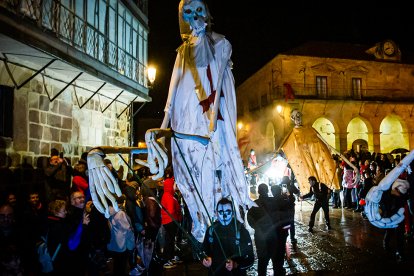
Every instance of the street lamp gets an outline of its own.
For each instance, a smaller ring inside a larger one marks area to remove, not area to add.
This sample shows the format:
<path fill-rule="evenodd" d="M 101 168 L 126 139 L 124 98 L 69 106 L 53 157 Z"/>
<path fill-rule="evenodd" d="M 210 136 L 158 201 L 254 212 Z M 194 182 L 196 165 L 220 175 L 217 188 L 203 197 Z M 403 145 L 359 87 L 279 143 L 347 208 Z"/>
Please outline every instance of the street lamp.
<path fill-rule="evenodd" d="M 134 146 L 134 118 L 138 113 L 143 108 L 146 103 L 145 100 L 135 112 L 134 109 L 134 103 L 132 102 L 130 106 L 131 113 L 130 118 L 130 125 L 131 129 L 130 134 L 130 146 Z M 146 71 L 147 83 L 150 82 L 147 86 L 148 90 L 153 88 L 153 83 L 155 82 L 156 74 L 156 68 L 152 66 L 148 66 Z"/>
<path fill-rule="evenodd" d="M 283 107 L 281 105 L 277 105 L 276 109 L 279 114 L 281 114 L 282 110 L 283 112 Z"/>
<path fill-rule="evenodd" d="M 147 74 L 148 80 L 150 84 L 149 87 L 151 88 L 155 80 L 156 76 L 156 68 L 151 66 L 149 66 L 147 70 Z"/>
<path fill-rule="evenodd" d="M 279 104 L 276 106 L 276 110 L 279 116 L 284 120 L 285 107 L 283 105 Z"/>

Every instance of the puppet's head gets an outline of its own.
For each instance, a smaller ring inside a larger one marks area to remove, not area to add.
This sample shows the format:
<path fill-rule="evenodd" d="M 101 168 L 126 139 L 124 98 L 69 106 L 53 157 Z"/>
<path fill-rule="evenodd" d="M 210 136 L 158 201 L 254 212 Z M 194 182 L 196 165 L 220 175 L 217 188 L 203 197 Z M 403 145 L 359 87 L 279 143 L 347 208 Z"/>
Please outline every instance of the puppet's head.
<path fill-rule="evenodd" d="M 211 16 L 205 3 L 201 0 L 181 0 L 179 6 L 179 22 L 181 38 L 185 41 L 192 35 L 197 36 L 204 34 L 206 31 L 209 32 Z"/>
<path fill-rule="evenodd" d="M 295 123 L 295 127 L 299 127 L 302 126 L 302 114 L 299 110 L 295 109 L 291 112 L 291 117 L 290 115 L 291 120 Z"/>
<path fill-rule="evenodd" d="M 233 207 L 232 202 L 228 199 L 226 198 L 222 198 L 217 204 L 217 206 L 216 210 L 218 215 L 218 219 L 221 225 L 225 226 L 229 225 L 232 220 L 233 216 Z"/>

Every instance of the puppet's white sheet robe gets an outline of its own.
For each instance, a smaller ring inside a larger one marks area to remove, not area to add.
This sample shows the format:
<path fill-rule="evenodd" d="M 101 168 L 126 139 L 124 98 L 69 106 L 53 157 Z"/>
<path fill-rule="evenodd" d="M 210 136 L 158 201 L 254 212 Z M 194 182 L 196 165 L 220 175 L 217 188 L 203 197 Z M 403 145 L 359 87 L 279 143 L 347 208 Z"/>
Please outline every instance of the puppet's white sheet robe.
<path fill-rule="evenodd" d="M 240 205 L 244 207 L 251 206 L 252 202 L 248 195 L 248 186 L 245 176 L 242 161 L 236 139 L 236 121 L 237 117 L 234 81 L 230 66 L 230 56 L 222 56 L 231 53 L 231 44 L 222 36 L 214 34 L 216 42 L 214 48 L 214 57 L 209 62 L 212 79 L 213 90 L 216 90 L 219 71 L 222 64 L 226 64 L 223 77 L 222 92 L 219 109 L 224 120 L 218 120 L 216 130 L 211 136 L 211 140 L 207 146 L 192 140 L 177 139 L 179 149 L 172 138 L 171 142 L 172 154 L 172 162 L 175 179 L 187 205 L 194 223 L 192 233 L 197 240 L 202 241 L 209 222 L 208 217 L 213 218 L 216 204 L 222 197 L 230 196 L 236 207 Z M 204 113 L 199 101 L 206 99 L 211 93 L 210 83 L 207 73 L 207 66 L 196 66 L 190 57 L 192 49 L 185 42 L 178 50 L 170 85 L 168 98 L 165 110 L 170 116 L 170 125 L 173 130 L 181 133 L 205 136 L 209 136 L 210 115 L 213 106 L 212 102 L 209 111 Z M 193 179 L 200 195 L 201 199 L 193 185 Z M 180 156 L 179 147 L 185 157 Z M 186 162 L 190 171 L 186 168 Z M 202 203 L 206 206 L 206 211 Z"/>

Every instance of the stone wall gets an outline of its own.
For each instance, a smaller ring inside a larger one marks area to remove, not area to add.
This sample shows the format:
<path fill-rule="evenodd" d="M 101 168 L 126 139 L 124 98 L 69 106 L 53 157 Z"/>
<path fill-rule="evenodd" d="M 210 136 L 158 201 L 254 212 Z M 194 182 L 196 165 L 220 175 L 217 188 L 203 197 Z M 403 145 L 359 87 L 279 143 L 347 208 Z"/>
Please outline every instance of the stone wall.
<path fill-rule="evenodd" d="M 76 163 L 82 153 L 95 146 L 129 146 L 129 110 L 125 111 L 118 120 L 117 116 L 126 108 L 125 104 L 114 102 L 103 114 L 102 111 L 111 103 L 111 99 L 96 95 L 80 110 L 78 102 L 71 86 L 51 102 L 52 98 L 61 91 L 63 84 L 46 82 L 46 86 L 44 85 L 41 77 L 34 79 L 18 90 L 14 90 L 13 137 L 3 139 L 5 142 L 2 151 L 12 158 L 12 168 L 24 163 L 32 164 L 36 168 L 38 156 L 49 156 L 51 148 L 56 148 L 71 160 L 72 164 Z M 19 78 L 15 82 L 20 83 L 30 76 L 31 71 L 15 68 L 14 76 Z M 0 67 L 0 85 L 13 86 L 4 69 Z M 91 96 L 83 95 L 78 92 L 77 96 L 81 105 Z"/>

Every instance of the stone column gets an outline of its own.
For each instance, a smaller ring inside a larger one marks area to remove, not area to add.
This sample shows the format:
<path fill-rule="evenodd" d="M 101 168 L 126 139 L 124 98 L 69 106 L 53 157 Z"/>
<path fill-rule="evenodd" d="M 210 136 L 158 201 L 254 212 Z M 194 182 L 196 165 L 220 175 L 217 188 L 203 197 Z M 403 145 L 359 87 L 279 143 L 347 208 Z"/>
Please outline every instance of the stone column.
<path fill-rule="evenodd" d="M 374 148 L 374 152 L 379 153 L 380 151 L 380 136 L 381 132 L 373 132 L 373 138 Z"/>
<path fill-rule="evenodd" d="M 343 132 L 339 133 L 335 133 L 339 138 L 339 151 L 341 154 L 348 150 L 347 147 L 347 137 L 348 133 L 346 132 Z"/>

